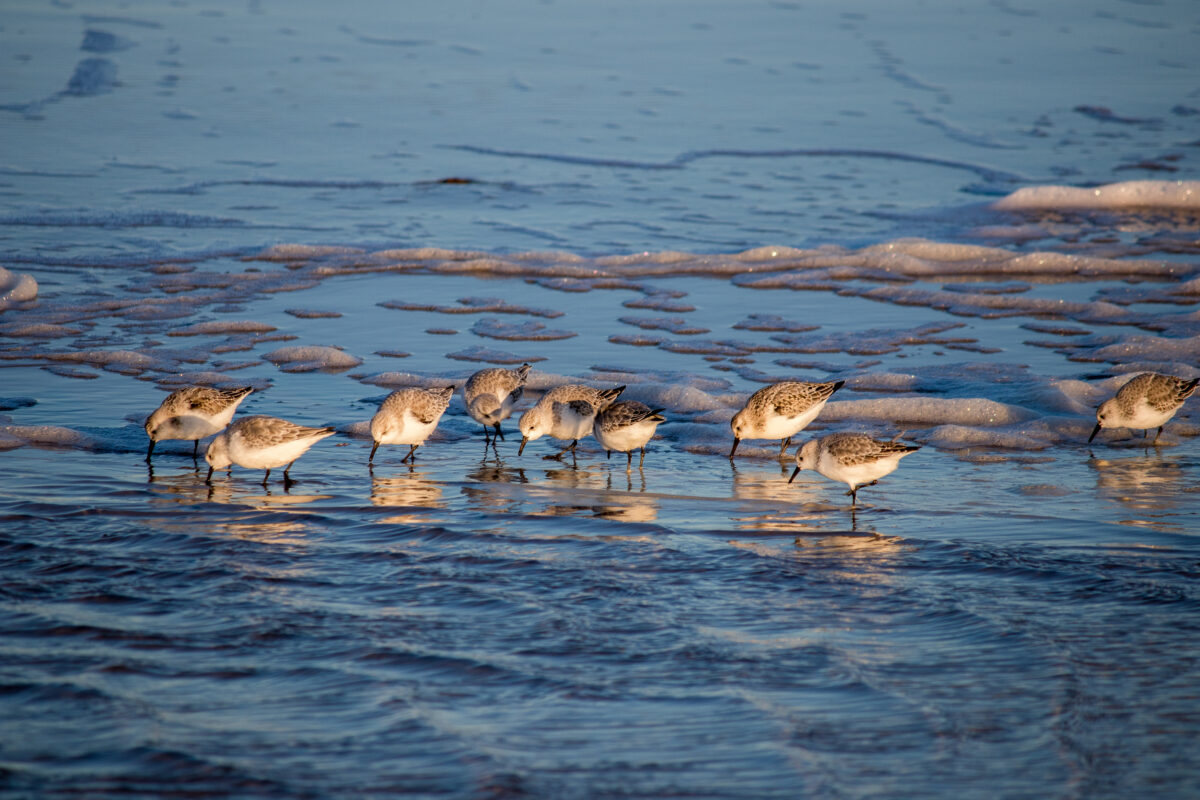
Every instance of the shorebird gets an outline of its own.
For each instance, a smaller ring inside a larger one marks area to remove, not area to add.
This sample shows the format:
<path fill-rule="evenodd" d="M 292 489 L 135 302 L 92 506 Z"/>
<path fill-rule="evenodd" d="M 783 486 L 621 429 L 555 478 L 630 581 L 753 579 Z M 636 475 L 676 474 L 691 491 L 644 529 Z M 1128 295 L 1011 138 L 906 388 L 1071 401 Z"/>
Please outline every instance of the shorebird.
<path fill-rule="evenodd" d="M 843 380 L 834 382 L 818 383 L 796 382 L 781 382 L 764 387 L 753 394 L 742 409 L 730 420 L 734 441 L 729 456 L 732 460 L 741 439 L 782 439 L 779 457 L 783 457 L 792 437 L 815 419 L 831 395 L 845 384 Z"/>
<path fill-rule="evenodd" d="M 271 468 L 287 465 L 284 471 L 285 486 L 291 483 L 289 472 L 293 463 L 315 443 L 336 433 L 332 427 L 315 428 L 301 425 L 272 416 L 256 415 L 239 419 L 213 439 L 206 451 L 205 458 L 210 467 L 206 482 L 211 482 L 213 470 L 226 468 L 233 464 L 250 469 L 266 469 L 262 485 L 267 485 Z"/>
<path fill-rule="evenodd" d="M 392 392 L 386 397 L 373 417 L 370 426 L 373 442 L 368 464 L 372 464 L 375 453 L 380 444 L 407 444 L 411 446 L 401 463 L 415 458 L 415 451 L 434 431 L 451 398 L 456 387 L 451 385 L 440 389 L 407 388 Z"/>
<path fill-rule="evenodd" d="M 560 459 L 567 452 L 574 454 L 579 439 L 591 434 L 596 415 L 614 401 L 626 387 L 622 386 L 601 391 L 585 385 L 568 384 L 551 389 L 531 408 L 524 413 L 518 422 L 523 438 L 517 455 L 521 455 L 526 444 L 545 435 L 562 440 L 571 440 L 571 444 L 553 456 L 545 458 Z"/>
<path fill-rule="evenodd" d="M 223 429 L 228 425 L 239 404 L 253 391 L 252 387 L 241 387 L 233 389 L 218 389 L 202 386 L 194 386 L 177 390 L 168 395 L 155 411 L 151 413 L 143 425 L 150 440 L 146 458 L 148 464 L 158 440 L 194 440 L 193 458 L 197 458 L 199 440 Z"/>
<path fill-rule="evenodd" d="M 653 436 L 658 425 L 666 421 L 661 408 L 653 409 L 638 401 L 620 401 L 611 404 L 596 416 L 593 430 L 593 434 L 611 459 L 612 450 L 627 453 L 627 469 L 631 468 L 632 450 L 640 448 L 639 469 L 643 465 L 646 445 Z"/>
<path fill-rule="evenodd" d="M 821 439 L 808 441 L 799 449 L 795 457 L 796 467 L 788 481 L 790 484 L 802 469 L 815 470 L 829 479 L 847 483 L 849 490 L 845 493 L 852 497 L 852 507 L 856 504 L 857 489 L 862 486 L 873 485 L 881 478 L 896 470 L 900 459 L 918 450 L 918 446 L 908 445 L 901 442 L 876 440 L 864 434 L 843 432 L 832 434 Z"/>
<path fill-rule="evenodd" d="M 469 415 L 484 426 L 485 441 L 489 440 L 488 427 L 492 427 L 499 439 L 505 439 L 499 423 L 511 415 L 513 408 L 522 396 L 526 380 L 531 367 L 527 362 L 517 369 L 491 368 L 480 370 L 470 376 L 463 388 L 463 398 Z"/>
<path fill-rule="evenodd" d="M 1097 410 L 1097 422 L 1088 440 L 1089 444 L 1102 428 L 1131 428 L 1144 430 L 1144 438 L 1148 433 L 1148 429 L 1157 427 L 1156 435 L 1151 443 L 1156 443 L 1165 423 L 1170 420 L 1194 392 L 1200 379 L 1185 380 L 1174 376 L 1155 373 L 1142 373 L 1125 383 L 1113 397 L 1103 402 Z"/>

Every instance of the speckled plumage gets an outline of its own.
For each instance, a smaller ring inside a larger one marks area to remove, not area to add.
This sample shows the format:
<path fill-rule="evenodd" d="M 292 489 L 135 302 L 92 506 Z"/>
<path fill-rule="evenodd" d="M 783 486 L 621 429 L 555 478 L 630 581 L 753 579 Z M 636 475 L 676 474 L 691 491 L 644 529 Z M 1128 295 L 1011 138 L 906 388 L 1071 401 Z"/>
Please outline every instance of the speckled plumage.
<path fill-rule="evenodd" d="M 1185 380 L 1174 376 L 1155 373 L 1143 373 L 1136 376 L 1123 385 L 1113 397 L 1103 402 L 1097 410 L 1097 423 L 1088 440 L 1089 444 L 1102 428 L 1158 429 L 1154 443 L 1162 431 L 1163 425 L 1172 418 L 1183 404 L 1195 391 L 1200 379 Z"/>
<path fill-rule="evenodd" d="M 497 435 L 503 439 L 500 423 L 511 415 L 513 408 L 522 396 L 530 368 L 530 364 L 524 364 L 516 370 L 501 368 L 490 368 L 476 371 L 467 381 L 463 388 L 464 403 L 470 416 L 484 426 L 485 439 L 489 438 L 488 427 L 492 427 Z"/>
<path fill-rule="evenodd" d="M 901 442 L 876 440 L 864 434 L 843 432 L 832 434 L 821 439 L 808 441 L 800 448 L 795 457 L 796 467 L 789 479 L 789 484 L 802 469 L 814 470 L 829 479 L 847 483 L 849 490 L 846 494 L 852 497 L 852 504 L 856 503 L 857 489 L 863 485 L 870 485 L 897 469 L 900 459 L 918 450 L 918 446 L 908 445 Z"/>
<path fill-rule="evenodd" d="M 625 387 L 621 386 L 611 389 L 599 390 L 585 385 L 567 384 L 550 390 L 531 408 L 524 413 L 518 422 L 523 438 L 518 452 L 519 456 L 528 442 L 546 435 L 562 440 L 571 440 L 571 444 L 553 457 L 559 458 L 568 451 L 573 452 L 579 440 L 592 432 L 595 415 L 615 401 Z"/>
<path fill-rule="evenodd" d="M 151 441 L 146 458 L 149 463 L 157 440 L 195 440 L 194 455 L 199 440 L 223 429 L 228 425 L 239 404 L 254 390 L 250 387 L 241 387 L 233 389 L 218 389 L 202 386 L 194 386 L 177 390 L 168 395 L 156 410 L 149 415 L 143 426 Z"/>
<path fill-rule="evenodd" d="M 662 409 L 652 409 L 639 401 L 619 401 L 611 404 L 596 416 L 593 431 L 594 436 L 611 458 L 611 451 L 627 452 L 627 467 L 631 467 L 633 449 L 641 449 L 639 468 L 644 463 L 645 447 L 654 434 L 658 425 L 666 420 L 661 413 Z"/>
<path fill-rule="evenodd" d="M 372 462 L 379 444 L 408 444 L 411 448 L 401 462 L 415 457 L 415 451 L 435 429 L 451 398 L 456 387 L 452 385 L 439 389 L 425 389 L 412 387 L 394 391 L 386 397 L 373 417 L 370 425 L 373 443 L 368 463 Z"/>
<path fill-rule="evenodd" d="M 266 470 L 263 481 L 265 486 L 272 468 L 287 465 L 284 474 L 285 483 L 290 481 L 289 472 L 291 465 L 315 443 L 335 433 L 332 427 L 317 428 L 305 426 L 272 416 L 255 415 L 239 419 L 213 439 L 206 451 L 205 458 L 210 467 L 208 480 L 215 469 L 223 469 L 233 464 L 247 468 Z"/>
<path fill-rule="evenodd" d="M 746 404 L 731 420 L 734 442 L 728 457 L 732 459 L 741 439 L 781 439 L 781 446 L 779 456 L 783 456 L 791 438 L 815 419 L 832 394 L 844 385 L 844 381 L 821 383 L 795 382 L 781 382 L 764 387 L 751 395 Z"/>

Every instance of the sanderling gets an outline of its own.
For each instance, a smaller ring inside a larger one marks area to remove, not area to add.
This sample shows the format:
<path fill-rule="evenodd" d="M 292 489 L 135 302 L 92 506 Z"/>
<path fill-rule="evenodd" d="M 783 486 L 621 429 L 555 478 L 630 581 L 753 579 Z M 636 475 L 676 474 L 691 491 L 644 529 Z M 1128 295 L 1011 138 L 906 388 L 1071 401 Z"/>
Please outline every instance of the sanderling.
<path fill-rule="evenodd" d="M 753 394 L 742 409 L 731 420 L 734 442 L 729 454 L 731 460 L 742 439 L 781 439 L 780 459 L 784 455 L 792 437 L 815 419 L 831 395 L 845 384 L 843 380 L 825 383 L 781 382 L 764 387 Z"/>
<path fill-rule="evenodd" d="M 920 447 L 895 441 L 879 441 L 862 433 L 833 433 L 821 439 L 808 441 L 798 450 L 795 459 L 797 465 L 788 482 L 791 483 L 802 469 L 815 470 L 831 480 L 846 482 L 850 488 L 846 494 L 852 497 L 852 506 L 856 504 L 856 494 L 859 487 L 873 484 L 896 469 L 901 458 L 916 451 Z"/>
<path fill-rule="evenodd" d="M 433 432 L 446 409 L 456 387 L 451 385 L 443 388 L 431 390 L 413 387 L 394 391 L 385 398 L 371 421 L 371 433 L 374 441 L 368 464 L 372 463 L 379 444 L 407 444 L 411 446 L 401 463 L 412 458 L 415 464 L 415 451 Z"/>
<path fill-rule="evenodd" d="M 253 391 L 252 387 L 241 387 L 233 389 L 218 389 L 202 386 L 195 386 L 177 390 L 168 395 L 161 404 L 146 420 L 144 426 L 150 442 L 145 461 L 150 462 L 156 442 L 160 440 L 194 440 L 193 458 L 197 457 L 199 440 L 219 431 L 227 426 L 241 401 Z"/>
<path fill-rule="evenodd" d="M 522 455 L 526 443 L 545 435 L 562 440 L 571 440 L 571 444 L 555 455 L 546 457 L 561 459 L 566 452 L 574 452 L 579 440 L 592 432 L 595 416 L 614 401 L 626 387 L 622 386 L 601 391 L 585 385 L 568 384 L 551 389 L 531 408 L 524 413 L 518 422 L 523 439 L 517 455 Z"/>
<path fill-rule="evenodd" d="M 527 362 L 517 369 L 491 368 L 480 370 L 470 376 L 463 388 L 463 398 L 469 415 L 484 426 L 485 441 L 489 440 L 488 426 L 492 427 L 500 440 L 504 437 L 499 423 L 511 415 L 514 406 L 522 396 L 530 367 Z"/>
<path fill-rule="evenodd" d="M 1152 443 L 1156 443 L 1165 423 L 1171 419 L 1200 383 L 1200 379 L 1185 380 L 1174 376 L 1154 373 L 1142 373 L 1125 383 L 1113 397 L 1103 402 L 1097 410 L 1097 422 L 1088 440 L 1089 444 L 1102 428 L 1125 428 L 1144 429 L 1144 437 L 1149 429 L 1157 427 L 1157 432 Z"/>
<path fill-rule="evenodd" d="M 291 465 L 315 443 L 335 433 L 333 427 L 313 428 L 267 415 L 256 415 L 238 419 L 211 441 L 204 456 L 210 467 L 206 482 L 211 482 L 213 470 L 226 468 L 233 464 L 252 469 L 266 469 L 262 485 L 267 483 L 271 468 L 287 465 L 284 471 L 285 486 L 291 483 L 289 472 Z"/>
<path fill-rule="evenodd" d="M 622 401 L 613 403 L 596 415 L 593 432 L 594 436 L 606 451 L 609 459 L 613 450 L 627 453 L 627 468 L 631 467 L 632 453 L 633 449 L 641 449 L 639 468 L 644 464 L 645 446 L 654 434 L 658 424 L 665 422 L 661 408 L 653 409 L 638 401 Z"/>

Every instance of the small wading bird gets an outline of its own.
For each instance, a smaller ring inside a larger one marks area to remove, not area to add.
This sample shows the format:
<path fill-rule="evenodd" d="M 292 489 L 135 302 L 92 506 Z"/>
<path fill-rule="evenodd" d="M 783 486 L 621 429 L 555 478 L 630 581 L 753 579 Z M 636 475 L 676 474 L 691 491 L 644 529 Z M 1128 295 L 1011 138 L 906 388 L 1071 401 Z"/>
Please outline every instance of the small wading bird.
<path fill-rule="evenodd" d="M 585 385 L 569 384 L 551 389 L 531 408 L 526 411 L 519 420 L 522 442 L 517 454 L 522 455 L 525 446 L 528 442 L 546 435 L 559 440 L 570 440 L 571 444 L 554 455 L 544 457 L 550 459 L 560 459 L 568 452 L 574 454 L 579 440 L 592 432 L 596 415 L 613 402 L 626 387 L 621 386 L 605 390 L 598 390 Z"/>
<path fill-rule="evenodd" d="M 1144 438 L 1150 428 L 1158 428 L 1151 444 L 1155 444 L 1165 425 L 1182 406 L 1186 399 L 1194 393 L 1200 379 L 1185 380 L 1174 376 L 1152 373 L 1142 373 L 1125 383 L 1113 397 L 1103 402 L 1097 410 L 1097 422 L 1088 440 L 1089 444 L 1102 428 L 1123 428 L 1144 429 Z"/>
<path fill-rule="evenodd" d="M 527 362 L 517 369 L 493 368 L 479 370 L 470 376 L 463 388 L 463 398 L 469 415 L 484 426 L 485 442 L 490 440 L 489 426 L 494 429 L 495 435 L 504 440 L 500 423 L 511 415 L 514 406 L 520 400 L 531 367 Z"/>
<path fill-rule="evenodd" d="M 415 451 L 433 432 L 446 409 L 456 387 L 452 385 L 441 389 L 406 388 L 393 392 L 386 397 L 373 417 L 370 426 L 373 444 L 368 463 L 372 465 L 375 452 L 380 444 L 408 444 L 411 448 L 400 463 L 413 459 L 415 463 Z"/>
<path fill-rule="evenodd" d="M 317 428 L 304 426 L 279 418 L 263 415 L 240 418 L 214 438 L 206 450 L 205 458 L 210 467 L 205 483 L 210 483 L 214 470 L 228 468 L 233 464 L 250 469 L 264 469 L 263 486 L 267 484 L 271 469 L 286 465 L 284 472 L 285 487 L 291 484 L 289 472 L 293 463 L 315 443 L 336 433 L 332 427 Z"/>
<path fill-rule="evenodd" d="M 593 431 L 593 435 L 605 450 L 609 459 L 613 450 L 627 453 L 627 469 L 631 468 L 632 450 L 640 448 L 639 469 L 644 464 L 645 446 L 653 436 L 659 424 L 666 421 L 661 408 L 653 409 L 638 401 L 619 401 L 611 404 L 596 416 Z"/>
<path fill-rule="evenodd" d="M 143 426 L 150 440 L 145 460 L 149 464 L 157 441 L 164 440 L 194 440 L 193 458 L 197 458 L 199 440 L 223 429 L 228 425 L 239 404 L 254 390 L 250 386 L 231 389 L 216 389 L 200 385 L 177 390 L 168 395 L 157 409 L 150 414 Z"/>
<path fill-rule="evenodd" d="M 796 466 L 788 482 L 791 483 L 802 469 L 814 470 L 832 480 L 848 483 L 849 489 L 846 494 L 852 497 L 852 506 L 856 505 L 857 491 L 859 487 L 873 485 L 881 478 L 896 470 L 901 458 L 917 451 L 920 447 L 893 441 L 880 441 L 860 433 L 835 433 L 818 440 L 808 441 L 799 449 L 795 457 Z"/>
<path fill-rule="evenodd" d="M 728 457 L 733 458 L 739 444 L 743 439 L 782 439 L 779 457 L 783 457 L 792 437 L 816 418 L 832 394 L 845 384 L 840 380 L 835 382 L 818 383 L 796 382 L 781 382 L 764 387 L 753 394 L 742 409 L 731 420 L 734 441 Z"/>

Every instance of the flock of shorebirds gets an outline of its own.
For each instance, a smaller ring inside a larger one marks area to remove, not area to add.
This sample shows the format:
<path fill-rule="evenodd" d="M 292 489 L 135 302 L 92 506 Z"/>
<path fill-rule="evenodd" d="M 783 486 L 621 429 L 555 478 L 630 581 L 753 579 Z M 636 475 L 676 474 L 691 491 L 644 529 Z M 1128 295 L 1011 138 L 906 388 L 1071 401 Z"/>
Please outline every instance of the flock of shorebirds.
<path fill-rule="evenodd" d="M 204 454 L 210 468 L 205 482 L 211 482 L 213 471 L 237 466 L 264 470 L 264 486 L 273 468 L 284 467 L 284 485 L 290 484 L 289 467 L 315 443 L 336 433 L 332 427 L 313 428 L 263 414 L 232 420 L 238 406 L 253 390 L 248 387 L 224 390 L 194 385 L 171 393 L 144 423 L 150 442 L 146 457 L 149 463 L 158 440 L 194 440 L 193 456 L 198 455 L 199 440 L 217 433 Z M 631 400 L 617 400 L 625 388 L 598 389 L 578 383 L 553 387 L 520 416 L 518 427 L 522 435 L 518 456 L 529 442 L 545 436 L 571 443 L 548 459 L 562 459 L 568 452 L 574 457 L 579 440 L 592 434 L 610 458 L 613 451 L 624 452 L 631 469 L 633 450 L 640 450 L 639 467 L 644 463 L 645 447 L 664 418 L 662 410 Z M 814 470 L 832 480 L 846 483 L 853 507 L 860 487 L 872 485 L 898 468 L 899 460 L 920 448 L 903 442 L 879 440 L 860 433 L 838 432 L 807 442 L 797 450 L 789 484 L 802 469 Z M 781 439 L 780 458 L 784 457 L 792 437 L 814 420 L 843 381 L 821 383 L 779 382 L 756 391 L 731 421 L 733 444 L 728 456 L 732 460 L 742 439 Z M 1187 380 L 1166 374 L 1142 373 L 1130 380 L 1099 406 L 1089 444 L 1102 428 L 1156 429 L 1155 443 L 1163 428 L 1195 390 L 1200 379 Z M 436 428 L 457 387 L 453 385 L 438 389 L 406 388 L 390 393 L 369 423 L 373 444 L 367 463 L 371 465 L 380 444 L 411 446 L 401 461 L 415 460 L 415 453 Z M 531 366 L 524 364 L 519 369 L 487 368 L 472 374 L 461 390 L 468 414 L 483 426 L 486 443 L 505 438 L 500 423 L 511 416 L 522 395 Z"/>

